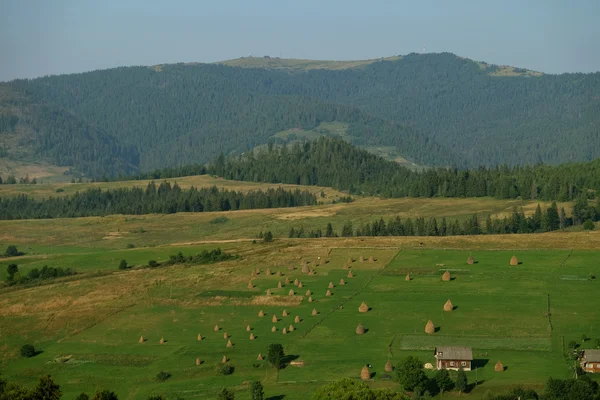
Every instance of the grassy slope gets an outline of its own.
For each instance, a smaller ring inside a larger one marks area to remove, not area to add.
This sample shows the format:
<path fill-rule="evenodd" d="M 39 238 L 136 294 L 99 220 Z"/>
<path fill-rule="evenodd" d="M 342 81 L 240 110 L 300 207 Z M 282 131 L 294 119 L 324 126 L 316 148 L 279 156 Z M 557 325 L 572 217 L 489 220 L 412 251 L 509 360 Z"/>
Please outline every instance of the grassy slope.
<path fill-rule="evenodd" d="M 285 59 L 274 57 L 269 58 L 261 57 L 251 57 L 243 57 L 235 59 L 218 62 L 220 64 L 234 67 L 253 68 L 284 69 L 298 69 L 302 70 L 323 69 L 330 69 L 335 70 L 361 67 L 369 64 L 383 60 L 390 61 L 396 61 L 403 57 L 397 56 L 366 60 L 342 61 L 320 60 L 289 59 Z"/>

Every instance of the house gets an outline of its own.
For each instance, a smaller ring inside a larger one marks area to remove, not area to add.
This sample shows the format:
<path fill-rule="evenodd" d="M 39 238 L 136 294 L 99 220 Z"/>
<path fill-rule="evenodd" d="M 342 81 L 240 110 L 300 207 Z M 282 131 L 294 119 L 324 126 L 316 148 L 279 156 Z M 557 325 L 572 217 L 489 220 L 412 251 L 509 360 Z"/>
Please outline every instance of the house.
<path fill-rule="evenodd" d="M 581 358 L 581 367 L 585 372 L 594 373 L 600 373 L 600 350 L 594 349 L 587 349 L 583 351 L 583 355 Z"/>
<path fill-rule="evenodd" d="M 470 371 L 472 366 L 473 357 L 471 347 L 449 346 L 439 346 L 434 351 L 434 355 L 436 359 L 436 367 L 438 370 L 445 369 L 457 370 L 462 369 L 466 371 Z"/>

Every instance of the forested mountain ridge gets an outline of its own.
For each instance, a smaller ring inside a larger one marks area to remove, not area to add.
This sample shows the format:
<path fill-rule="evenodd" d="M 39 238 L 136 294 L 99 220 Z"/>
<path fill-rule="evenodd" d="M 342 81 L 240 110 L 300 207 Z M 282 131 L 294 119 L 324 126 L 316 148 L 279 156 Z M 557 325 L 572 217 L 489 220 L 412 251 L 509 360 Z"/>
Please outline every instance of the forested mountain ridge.
<path fill-rule="evenodd" d="M 220 153 L 240 153 L 259 145 L 279 140 L 272 135 L 290 128 L 313 129 L 322 122 L 338 121 L 348 125 L 348 139 L 355 145 L 396 147 L 400 155 L 419 164 L 464 167 L 585 161 L 600 157 L 600 74 L 539 75 L 523 70 L 504 68 L 445 54 L 413 54 L 347 68 L 241 68 L 215 64 L 176 64 L 151 67 L 126 67 L 85 73 L 0 83 L 0 137 L 3 148 L 1 155 L 18 158 L 24 152 L 49 159 L 58 165 L 71 166 L 89 176 L 116 175 L 207 161 Z M 18 140 L 2 140 L 16 135 Z"/>

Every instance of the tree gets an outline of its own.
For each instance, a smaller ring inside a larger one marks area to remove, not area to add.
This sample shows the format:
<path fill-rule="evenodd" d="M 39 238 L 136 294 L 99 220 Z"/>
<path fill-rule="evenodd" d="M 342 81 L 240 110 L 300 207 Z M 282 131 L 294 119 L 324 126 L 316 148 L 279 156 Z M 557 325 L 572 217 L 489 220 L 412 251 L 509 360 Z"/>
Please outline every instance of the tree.
<path fill-rule="evenodd" d="M 46 375 L 48 376 L 41 377 L 39 381 L 37 386 L 33 390 L 31 396 L 31 400 L 59 400 L 62 395 L 60 388 L 52 379 L 50 375 Z"/>
<path fill-rule="evenodd" d="M 331 223 L 328 223 L 326 229 L 325 237 L 334 237 L 334 235 L 333 228 Z"/>
<path fill-rule="evenodd" d="M 122 259 L 119 264 L 118 268 L 121 270 L 124 270 L 128 268 L 128 265 L 126 260 Z"/>
<path fill-rule="evenodd" d="M 389 390 L 373 390 L 364 382 L 355 380 L 348 378 L 344 378 L 340 380 L 320 387 L 314 392 L 312 399 L 315 400 L 395 400 L 400 400 L 404 397 L 399 393 Z"/>
<path fill-rule="evenodd" d="M 78 395 L 75 399 L 76 400 L 89 400 L 89 396 L 85 393 L 82 393 Z"/>
<path fill-rule="evenodd" d="M 273 240 L 273 235 L 271 231 L 267 231 L 264 235 L 263 237 L 263 241 L 266 243 L 274 241 Z"/>
<path fill-rule="evenodd" d="M 263 385 L 258 381 L 253 381 L 250 386 L 251 398 L 253 400 L 263 400 L 264 398 L 264 392 Z"/>
<path fill-rule="evenodd" d="M 33 345 L 29 344 L 24 344 L 20 349 L 20 353 L 22 357 L 26 358 L 30 358 L 36 355 L 36 351 Z"/>
<path fill-rule="evenodd" d="M 21 256 L 25 254 L 21 252 L 20 252 L 15 245 L 9 245 L 6 250 L 5 252 L 5 256 L 8 257 L 12 257 Z"/>
<path fill-rule="evenodd" d="M 234 393 L 231 391 L 225 388 L 223 388 L 218 392 L 218 396 L 217 399 L 220 400 L 234 400 L 235 398 Z"/>
<path fill-rule="evenodd" d="M 6 278 L 10 281 L 13 281 L 16 274 L 19 272 L 17 264 L 9 264 L 7 268 L 8 278 Z"/>
<path fill-rule="evenodd" d="M 422 362 L 417 357 L 409 356 L 400 362 L 397 366 L 397 378 L 400 384 L 408 391 L 412 391 L 417 387 L 425 387 L 429 381 L 424 371 Z"/>
<path fill-rule="evenodd" d="M 351 221 L 346 221 L 342 228 L 341 235 L 343 237 L 352 237 L 353 235 L 353 226 Z"/>
<path fill-rule="evenodd" d="M 459 393 L 466 391 L 468 383 L 467 378 L 465 371 L 461 368 L 460 367 L 457 374 L 455 386 Z"/>
<path fill-rule="evenodd" d="M 95 394 L 92 398 L 92 400 L 118 400 L 118 399 L 117 395 L 113 392 L 108 390 L 103 390 L 95 393 Z"/>
<path fill-rule="evenodd" d="M 454 383 L 450 377 L 448 370 L 444 369 L 440 369 L 436 374 L 434 378 L 436 384 L 442 394 L 446 391 L 451 390 L 452 387 Z"/>
<path fill-rule="evenodd" d="M 267 361 L 275 368 L 279 370 L 283 367 L 283 358 L 285 357 L 284 352 L 283 346 L 280 344 L 270 344 L 268 348 Z"/>
<path fill-rule="evenodd" d="M 580 224 L 584 221 L 589 218 L 588 201 L 584 194 L 577 197 L 577 198 L 573 206 L 573 210 L 572 212 L 574 225 Z"/>
<path fill-rule="evenodd" d="M 595 225 L 593 221 L 591 219 L 587 219 L 583 224 L 583 228 L 586 230 L 590 231 L 595 229 Z"/>

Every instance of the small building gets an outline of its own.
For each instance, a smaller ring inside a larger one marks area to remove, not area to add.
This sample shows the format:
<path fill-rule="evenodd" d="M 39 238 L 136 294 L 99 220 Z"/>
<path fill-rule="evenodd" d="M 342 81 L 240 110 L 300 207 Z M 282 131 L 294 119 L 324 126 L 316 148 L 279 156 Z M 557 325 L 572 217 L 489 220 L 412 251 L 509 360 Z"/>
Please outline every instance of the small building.
<path fill-rule="evenodd" d="M 581 367 L 585 372 L 592 373 L 600 373 L 600 350 L 596 349 L 585 349 L 581 358 Z"/>
<path fill-rule="evenodd" d="M 439 346 L 434 351 L 434 355 L 436 359 L 436 368 L 439 370 L 443 369 L 450 370 L 455 370 L 462 369 L 466 371 L 470 371 L 472 366 L 473 357 L 471 347 L 449 346 Z"/>

